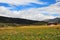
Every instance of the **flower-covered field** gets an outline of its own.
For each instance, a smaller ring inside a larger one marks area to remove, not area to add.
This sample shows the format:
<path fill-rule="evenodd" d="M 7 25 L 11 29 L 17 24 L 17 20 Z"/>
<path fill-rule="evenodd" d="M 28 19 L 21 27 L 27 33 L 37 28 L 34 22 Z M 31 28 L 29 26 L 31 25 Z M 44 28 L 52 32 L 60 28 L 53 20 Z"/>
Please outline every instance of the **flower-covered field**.
<path fill-rule="evenodd" d="M 60 40 L 60 26 L 50 26 L 52 27 L 48 26 L 25 26 L 23 27 L 8 27 L 0 28 L 0 40 Z"/>

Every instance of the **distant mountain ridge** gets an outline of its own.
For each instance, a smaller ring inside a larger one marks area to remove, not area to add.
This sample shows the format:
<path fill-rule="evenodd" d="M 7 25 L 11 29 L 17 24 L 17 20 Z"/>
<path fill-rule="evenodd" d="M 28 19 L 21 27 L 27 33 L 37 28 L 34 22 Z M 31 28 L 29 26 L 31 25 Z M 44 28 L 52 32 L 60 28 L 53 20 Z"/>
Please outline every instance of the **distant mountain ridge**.
<path fill-rule="evenodd" d="M 52 19 L 44 20 L 46 22 L 51 22 L 56 23 L 60 23 L 60 18 L 56 18 Z"/>
<path fill-rule="evenodd" d="M 13 18 L 0 16 L 0 23 L 12 23 L 13 24 L 14 23 L 24 25 L 42 25 L 46 24 L 50 22 L 52 22 L 56 23 L 56 22 L 60 23 L 60 18 L 57 18 L 45 20 L 43 21 L 31 20 L 20 18 Z"/>
<path fill-rule="evenodd" d="M 25 19 L 19 18 L 13 18 L 0 16 L 0 23 L 11 23 L 22 24 L 31 25 L 32 24 L 34 25 L 39 24 L 43 24 L 47 22 L 42 21 L 38 21 Z"/>

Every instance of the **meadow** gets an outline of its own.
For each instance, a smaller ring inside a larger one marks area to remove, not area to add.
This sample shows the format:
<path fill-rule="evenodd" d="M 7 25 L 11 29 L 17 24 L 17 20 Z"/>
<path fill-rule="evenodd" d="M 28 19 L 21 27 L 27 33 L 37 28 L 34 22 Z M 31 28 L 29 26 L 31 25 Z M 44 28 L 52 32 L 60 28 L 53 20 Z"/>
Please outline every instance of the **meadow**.
<path fill-rule="evenodd" d="M 34 26 L 25 26 L 13 27 L 1 27 L 0 30 L 0 40 L 60 40 L 60 26 L 59 25 L 57 26 L 38 26 L 40 25 L 36 26 L 32 25 Z"/>

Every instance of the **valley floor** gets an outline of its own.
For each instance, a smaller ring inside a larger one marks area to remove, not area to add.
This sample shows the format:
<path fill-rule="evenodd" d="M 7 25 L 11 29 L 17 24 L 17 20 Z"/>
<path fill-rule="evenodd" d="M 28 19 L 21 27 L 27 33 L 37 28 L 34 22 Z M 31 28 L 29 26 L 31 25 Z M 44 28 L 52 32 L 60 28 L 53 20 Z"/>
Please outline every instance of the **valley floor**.
<path fill-rule="evenodd" d="M 46 26 L 48 25 L 44 26 L 45 25 L 41 26 L 25 26 L 13 27 L 4 27 L 2 28 L 1 26 L 0 31 L 0 40 L 60 40 L 60 25 L 55 25 L 57 26 L 53 25 L 55 26 Z"/>

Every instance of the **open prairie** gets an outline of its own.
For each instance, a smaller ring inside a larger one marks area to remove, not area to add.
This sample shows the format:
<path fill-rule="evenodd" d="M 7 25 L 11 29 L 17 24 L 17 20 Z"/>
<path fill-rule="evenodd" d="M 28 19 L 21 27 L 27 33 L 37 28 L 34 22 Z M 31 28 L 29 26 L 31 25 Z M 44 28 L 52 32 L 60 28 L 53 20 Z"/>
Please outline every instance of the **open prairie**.
<path fill-rule="evenodd" d="M 53 26 L 25 26 L 13 27 L 4 27 L 2 28 L 1 26 L 0 31 L 0 40 L 60 40 L 60 25 L 55 26 L 51 25 Z"/>

